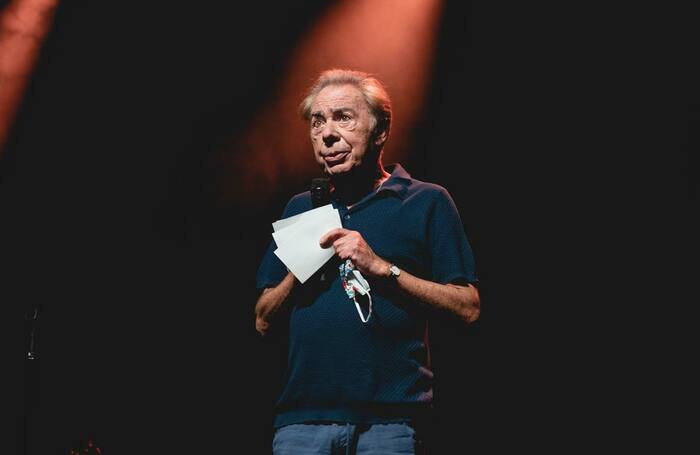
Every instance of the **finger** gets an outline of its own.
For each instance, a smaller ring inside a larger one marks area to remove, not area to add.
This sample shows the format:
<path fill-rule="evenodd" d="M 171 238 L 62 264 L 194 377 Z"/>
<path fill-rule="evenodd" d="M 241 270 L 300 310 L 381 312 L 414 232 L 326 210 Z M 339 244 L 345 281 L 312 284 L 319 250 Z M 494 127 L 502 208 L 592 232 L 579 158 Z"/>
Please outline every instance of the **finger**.
<path fill-rule="evenodd" d="M 336 240 L 346 235 L 352 231 L 341 228 L 336 228 L 329 231 L 321 237 L 319 243 L 322 248 L 327 248 L 333 244 Z"/>
<path fill-rule="evenodd" d="M 333 247 L 337 255 L 342 259 L 347 259 L 352 253 L 352 249 L 347 243 L 343 241 L 345 239 L 336 240 L 333 244 Z"/>
<path fill-rule="evenodd" d="M 350 258 L 350 256 L 349 252 L 343 249 L 339 250 L 336 250 L 336 255 L 342 260 L 346 260 L 346 259 Z"/>

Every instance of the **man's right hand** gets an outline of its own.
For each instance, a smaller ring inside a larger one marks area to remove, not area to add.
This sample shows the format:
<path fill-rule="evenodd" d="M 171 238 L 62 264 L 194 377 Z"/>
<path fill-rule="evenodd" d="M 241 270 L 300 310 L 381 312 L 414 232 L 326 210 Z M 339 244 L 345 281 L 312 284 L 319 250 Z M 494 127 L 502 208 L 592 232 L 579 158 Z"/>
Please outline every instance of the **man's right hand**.
<path fill-rule="evenodd" d="M 268 288 L 264 289 L 259 297 L 255 307 L 255 325 L 256 331 L 262 336 L 266 335 L 269 330 L 271 322 L 275 315 L 287 299 L 295 285 L 296 278 L 290 271 L 285 278 L 276 286 L 272 288 Z"/>

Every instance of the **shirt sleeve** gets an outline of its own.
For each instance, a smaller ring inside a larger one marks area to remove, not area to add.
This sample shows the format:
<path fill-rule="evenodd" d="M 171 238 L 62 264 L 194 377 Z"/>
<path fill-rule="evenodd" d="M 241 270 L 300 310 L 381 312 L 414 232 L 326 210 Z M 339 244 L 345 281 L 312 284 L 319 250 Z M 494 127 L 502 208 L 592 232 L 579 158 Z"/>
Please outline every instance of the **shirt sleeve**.
<path fill-rule="evenodd" d="M 457 284 L 478 283 L 473 254 L 460 217 L 453 200 L 445 188 L 439 187 L 428 224 L 429 255 L 433 281 L 443 284 L 452 283 Z"/>
<path fill-rule="evenodd" d="M 277 248 L 276 242 L 272 238 L 258 268 L 256 278 L 256 288 L 259 290 L 276 286 L 284 279 L 288 272 L 286 267 L 274 253 Z M 294 196 L 287 204 L 283 212 L 281 219 L 287 218 L 311 209 L 311 202 L 310 197 L 304 197 L 308 192 Z"/>

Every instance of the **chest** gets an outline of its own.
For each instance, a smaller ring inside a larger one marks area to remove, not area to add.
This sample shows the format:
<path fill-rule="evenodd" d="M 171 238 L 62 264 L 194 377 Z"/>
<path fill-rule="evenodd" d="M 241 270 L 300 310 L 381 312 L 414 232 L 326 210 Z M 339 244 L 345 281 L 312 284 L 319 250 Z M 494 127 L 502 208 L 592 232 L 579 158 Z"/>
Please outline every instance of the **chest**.
<path fill-rule="evenodd" d="M 374 201 L 370 204 L 353 206 L 349 209 L 343 206 L 338 208 L 343 227 L 350 230 L 358 231 L 376 254 L 385 259 L 418 272 L 424 268 L 427 258 L 428 241 L 427 228 L 428 224 L 427 211 L 414 206 L 394 197 L 384 197 Z"/>

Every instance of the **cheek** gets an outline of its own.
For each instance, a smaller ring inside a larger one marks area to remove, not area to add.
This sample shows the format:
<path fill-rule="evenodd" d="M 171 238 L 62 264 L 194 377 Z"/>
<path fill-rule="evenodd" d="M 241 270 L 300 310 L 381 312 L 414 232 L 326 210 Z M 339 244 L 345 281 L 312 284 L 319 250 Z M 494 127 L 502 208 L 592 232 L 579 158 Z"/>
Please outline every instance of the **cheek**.
<path fill-rule="evenodd" d="M 314 150 L 314 152 L 318 152 L 321 148 L 321 144 L 322 146 L 320 139 L 317 137 L 312 136 L 311 138 L 312 146 Z"/>
<path fill-rule="evenodd" d="M 354 154 L 358 155 L 362 155 L 366 152 L 367 146 L 367 138 L 363 135 L 355 135 L 352 139 L 352 147 Z"/>

